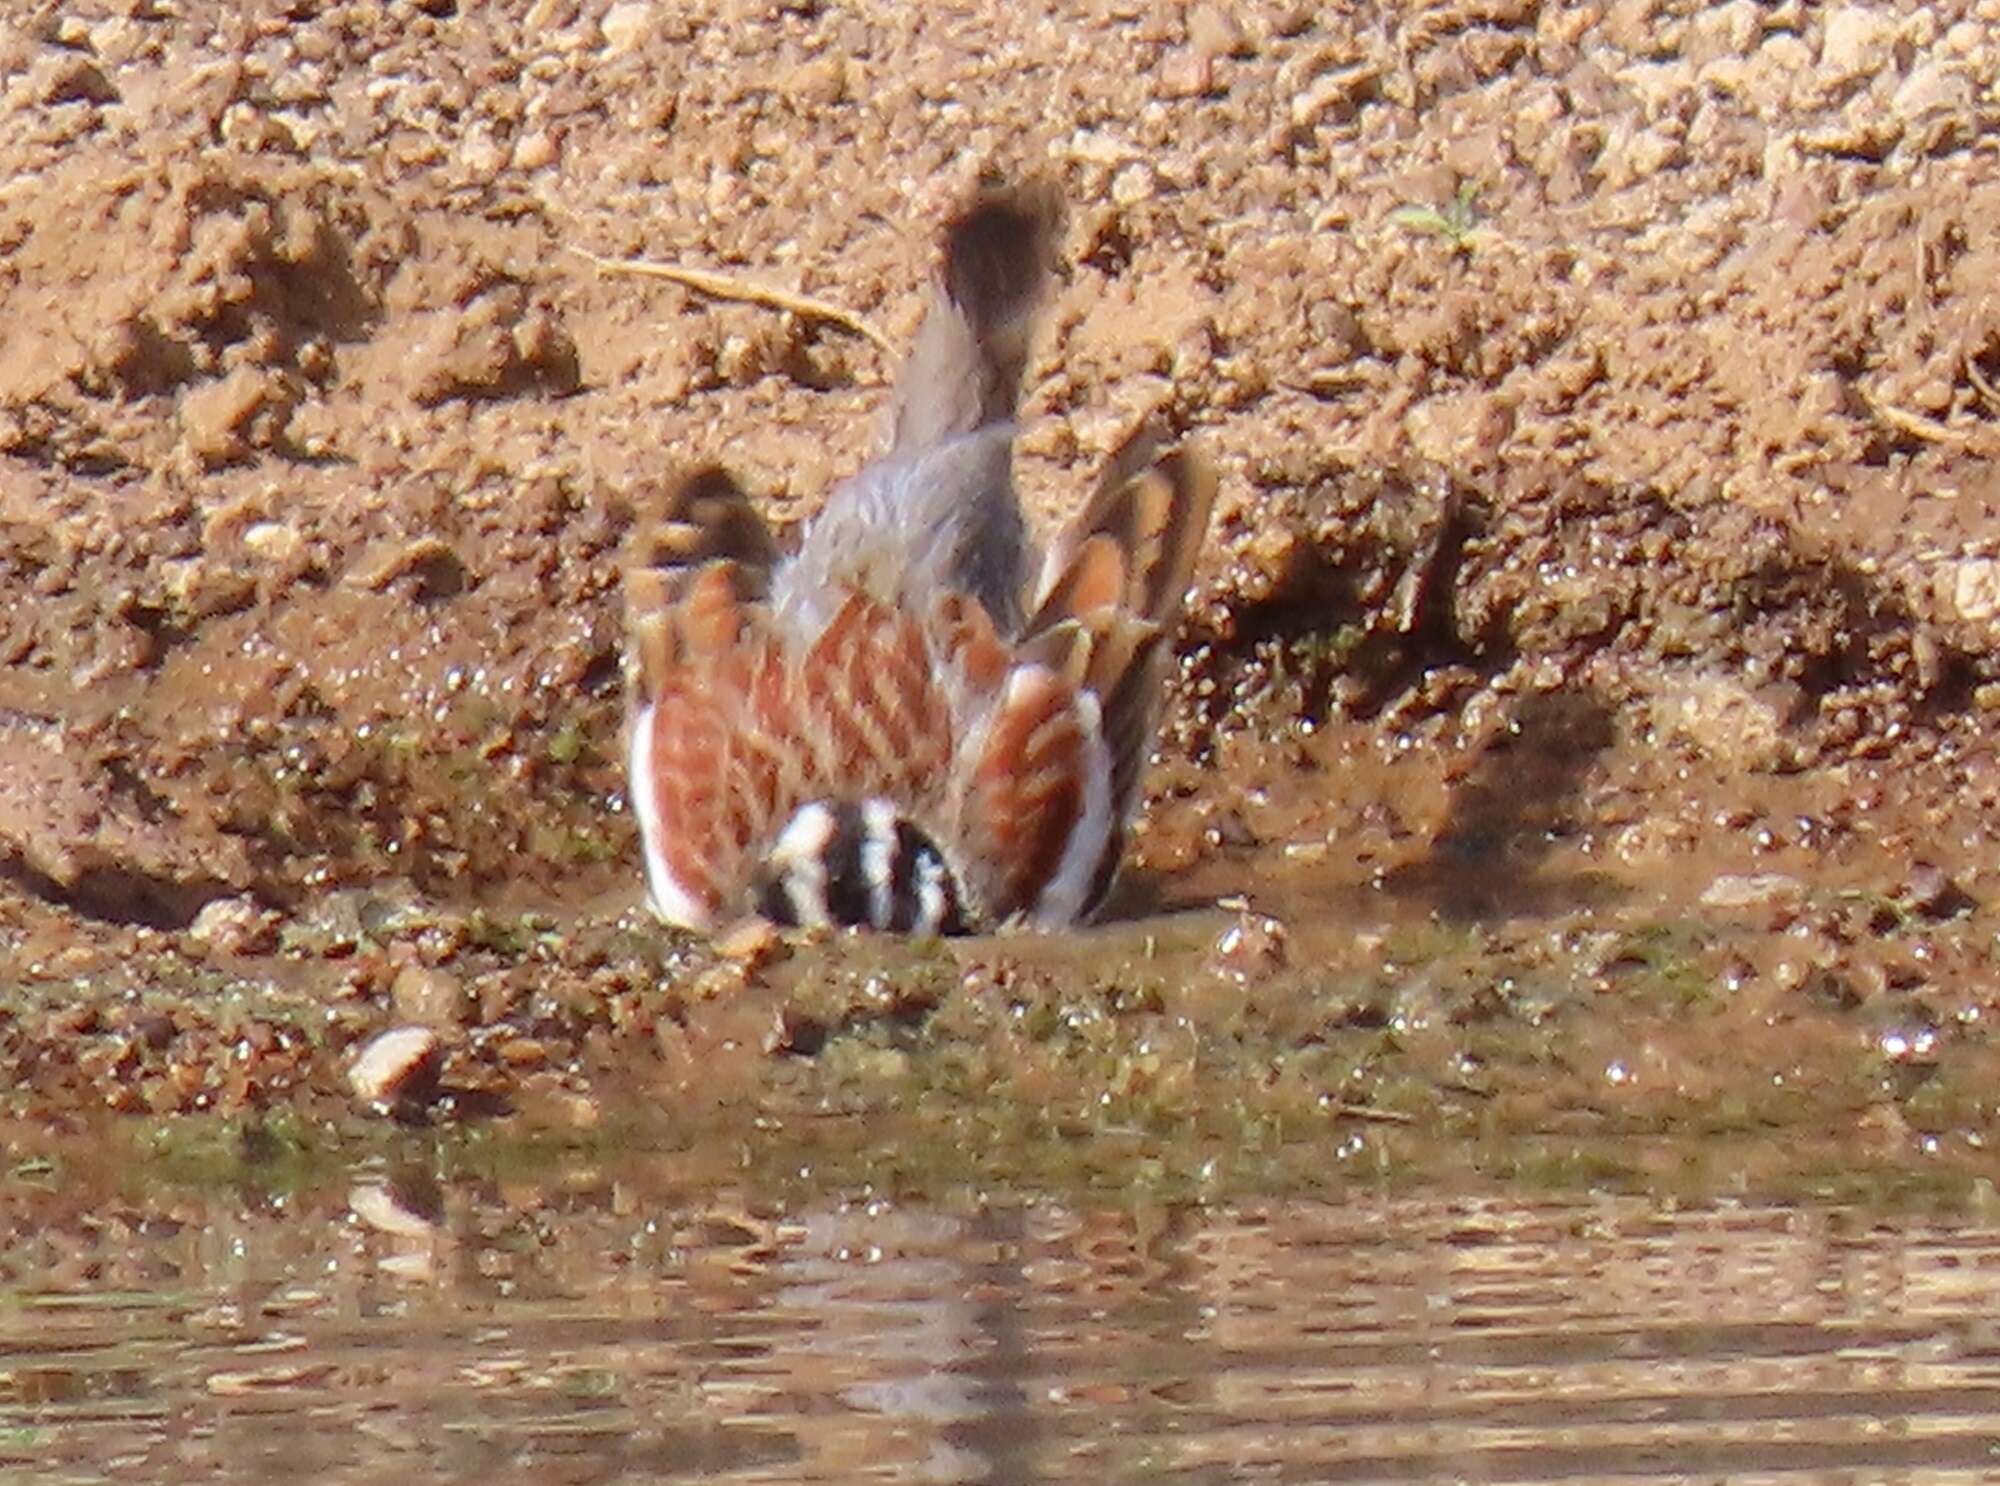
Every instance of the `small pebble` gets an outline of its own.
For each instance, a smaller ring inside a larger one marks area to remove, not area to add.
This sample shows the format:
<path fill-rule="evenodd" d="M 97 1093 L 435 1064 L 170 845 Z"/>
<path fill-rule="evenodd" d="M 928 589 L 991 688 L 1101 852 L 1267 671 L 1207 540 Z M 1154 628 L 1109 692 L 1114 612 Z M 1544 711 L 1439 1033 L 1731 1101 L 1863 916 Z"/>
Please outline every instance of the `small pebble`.
<path fill-rule="evenodd" d="M 712 946 L 720 958 L 752 974 L 784 953 L 785 945 L 778 928 L 768 920 L 751 916 L 717 934 Z"/>
<path fill-rule="evenodd" d="M 262 560 L 276 563 L 288 561 L 294 557 L 303 545 L 303 539 L 297 530 L 282 521 L 256 521 L 244 530 L 241 539 L 242 547 L 252 555 Z"/>
<path fill-rule="evenodd" d="M 1215 68 L 1211 57 L 1191 48 L 1177 48 L 1168 54 L 1162 62 L 1160 72 L 1162 91 L 1168 97 L 1195 97 L 1209 94 L 1215 85 Z"/>
<path fill-rule="evenodd" d="M 557 157 L 557 147 L 549 135 L 541 131 L 522 136 L 515 145 L 512 156 L 512 163 L 518 169 L 532 171 L 552 163 Z"/>
<path fill-rule="evenodd" d="M 427 1027 L 409 1026 L 390 1029 L 371 1040 L 349 1066 L 349 1084 L 362 1101 L 378 1105 L 428 1102 L 436 1089 L 443 1048 L 436 1032 Z"/>
<path fill-rule="evenodd" d="M 528 1037 L 513 1037 L 498 1045 L 497 1054 L 501 1061 L 513 1067 L 523 1068 L 543 1066 L 549 1059 L 549 1050 L 546 1044 L 539 1039 Z"/>
<path fill-rule="evenodd" d="M 199 910 L 186 931 L 188 939 L 203 949 L 230 955 L 246 955 L 268 952 L 277 942 L 276 915 L 259 907 L 253 898 L 239 896 L 213 899 Z"/>
<path fill-rule="evenodd" d="M 1704 906 L 1722 908 L 1756 907 L 1798 902 L 1804 895 L 1804 886 L 1797 878 L 1784 874 L 1723 874 L 1714 879 L 1699 900 Z"/>
<path fill-rule="evenodd" d="M 448 972 L 420 965 L 407 965 L 396 974 L 389 993 L 396 1015 L 405 1022 L 435 1027 L 450 1027 L 464 1024 L 470 1020 L 473 1008 L 471 995 L 460 978 Z"/>
<path fill-rule="evenodd" d="M 1149 199 L 1156 193 L 1155 177 L 1149 167 L 1142 163 L 1136 162 L 1119 171 L 1112 181 L 1111 190 L 1112 199 L 1120 206 L 1132 206 Z"/>
<path fill-rule="evenodd" d="M 1209 959 L 1209 969 L 1214 973 L 1244 984 L 1267 978 L 1289 964 L 1288 934 L 1284 924 L 1279 919 L 1245 910 L 1219 937 Z"/>
<path fill-rule="evenodd" d="M 627 0 L 611 7 L 601 19 L 600 28 L 608 50 L 615 55 L 635 50 L 656 30 L 658 22 L 654 6 L 641 0 Z"/>

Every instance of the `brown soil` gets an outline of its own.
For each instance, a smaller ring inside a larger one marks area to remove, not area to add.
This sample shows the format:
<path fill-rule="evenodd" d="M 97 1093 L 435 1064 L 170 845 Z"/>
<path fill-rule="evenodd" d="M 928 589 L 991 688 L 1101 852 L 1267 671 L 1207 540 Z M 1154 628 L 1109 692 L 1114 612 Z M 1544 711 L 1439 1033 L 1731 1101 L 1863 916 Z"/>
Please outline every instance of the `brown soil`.
<path fill-rule="evenodd" d="M 398 1020 L 446 1028 L 446 1095 L 591 1124 L 612 1081 L 763 1098 L 794 1053 L 850 1041 L 907 1059 L 976 1050 L 968 1084 L 1032 1106 L 1160 1080 L 1010 1044 L 1022 1008 L 1099 1008 L 1126 1056 L 1166 1025 L 1240 1025 L 1252 1063 L 1414 1024 L 1461 1028 L 1403 1070 L 1435 1099 L 1488 1021 L 1543 1039 L 1502 1050 L 1526 1099 L 1557 1061 L 1613 1103 L 1648 1081 L 1692 1109 L 1802 1053 L 1755 1039 L 1807 1021 L 1856 1055 L 1836 1111 L 1895 1152 L 1913 1124 L 1978 1145 L 1991 1089 L 2000 608 L 2000 176 L 1994 168 L 2000 4 L 1530 4 L 1492 0 L 1394 7 L 1096 3 L 1049 21 L 998 5 L 340 4 L 44 3 L 0 40 L 0 766 L 0 1056 L 23 1128 L 95 1110 L 257 1109 L 335 1095 L 354 1044 Z M 1142 414 L 1202 439 L 1225 489 L 1123 916 L 1140 924 L 1050 945 L 1005 940 L 936 952 L 808 946 L 768 966 L 676 942 L 635 915 L 635 843 L 621 801 L 618 547 L 678 468 L 719 456 L 788 521 L 870 451 L 894 358 L 839 326 L 598 266 L 639 256 L 836 301 L 903 345 L 920 315 L 934 227 L 985 170 L 1052 176 L 1072 199 L 1064 281 L 1031 371 L 1022 458 L 1036 509 L 1058 513 Z M 1912 1112 L 1940 1066 L 1966 1101 Z M 1520 1125 L 1561 1126 L 1546 1091 Z M 1241 895 L 1245 919 L 1194 911 Z M 1335 1112 L 1387 1097 L 1355 1084 Z"/>

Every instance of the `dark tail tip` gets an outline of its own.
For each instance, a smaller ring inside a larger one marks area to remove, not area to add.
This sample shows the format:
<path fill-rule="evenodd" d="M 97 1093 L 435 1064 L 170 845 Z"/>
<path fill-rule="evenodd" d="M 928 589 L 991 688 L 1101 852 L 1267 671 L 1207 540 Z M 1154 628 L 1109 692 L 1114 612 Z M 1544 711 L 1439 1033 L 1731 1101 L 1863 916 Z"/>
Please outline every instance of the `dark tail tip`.
<path fill-rule="evenodd" d="M 934 300 L 898 379 L 894 445 L 900 450 L 919 448 L 1013 418 L 1037 313 L 1055 268 L 1058 232 L 1063 216 L 1061 197 L 1051 183 L 985 185 L 944 227 L 941 239 L 941 294 Z"/>
<path fill-rule="evenodd" d="M 945 229 L 942 238 L 944 290 L 978 334 L 989 333 L 1032 312 L 1055 265 L 1055 246 L 1063 215 L 1061 195 L 1049 183 L 1038 181 L 1015 185 L 986 185 Z"/>

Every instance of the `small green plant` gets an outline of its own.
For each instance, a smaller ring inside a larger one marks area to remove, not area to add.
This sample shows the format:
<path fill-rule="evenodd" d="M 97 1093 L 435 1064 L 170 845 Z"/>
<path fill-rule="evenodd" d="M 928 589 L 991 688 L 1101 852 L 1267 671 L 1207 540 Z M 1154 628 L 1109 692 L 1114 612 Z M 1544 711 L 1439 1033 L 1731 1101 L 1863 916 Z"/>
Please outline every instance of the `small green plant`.
<path fill-rule="evenodd" d="M 469 919 L 469 940 L 475 947 L 506 958 L 517 959 L 525 956 L 533 944 L 536 927 L 533 915 L 522 915 L 518 919 L 490 913 L 483 909 L 476 909 Z"/>
<path fill-rule="evenodd" d="M 30 1425 L 0 1427 L 0 1456 L 8 1457 L 35 1453 L 46 1449 L 53 1435 L 49 1430 Z"/>
<path fill-rule="evenodd" d="M 572 722 L 563 725 L 548 741 L 546 751 L 549 760 L 558 765 L 567 765 L 576 762 L 584 752 L 586 744 L 585 734 L 579 726 Z"/>
<path fill-rule="evenodd" d="M 1456 252 L 1469 254 L 1477 242 L 1479 218 L 1476 205 L 1479 187 L 1476 182 L 1468 181 L 1461 184 L 1451 202 L 1441 208 L 1433 205 L 1404 205 L 1391 210 L 1390 220 L 1410 231 L 1444 238 Z"/>

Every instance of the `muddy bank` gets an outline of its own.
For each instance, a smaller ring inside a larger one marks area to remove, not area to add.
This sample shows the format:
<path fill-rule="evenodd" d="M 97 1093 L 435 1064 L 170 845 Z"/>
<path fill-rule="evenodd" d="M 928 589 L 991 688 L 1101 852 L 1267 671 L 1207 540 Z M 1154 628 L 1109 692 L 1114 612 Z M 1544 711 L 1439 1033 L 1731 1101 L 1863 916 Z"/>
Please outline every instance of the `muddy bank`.
<path fill-rule="evenodd" d="M 1993 549 L 1996 191 L 1981 153 L 2000 65 L 1985 5 L 1433 5 L 1372 18 L 1268 6 L 1092 7 L 1058 26 L 966 8 L 712 9 L 542 2 L 528 7 L 46 7 L 0 42 L 0 585 L 0 1059 L 19 1132 L 125 1114 L 347 1111 L 346 1059 L 393 1023 L 440 1030 L 442 1100 L 425 1119 L 509 1120 L 583 1139 L 634 1101 L 728 1121 L 747 1110 L 937 1108 L 979 1149 L 1118 1128 L 1191 1153 L 1257 1149 L 1257 1129 L 1416 1154 L 1449 1137 L 1836 1128 L 1860 1161 L 1977 1156 L 1989 1117 L 2000 554 Z M 832 299 L 898 346 L 916 325 L 934 225 L 986 166 L 1050 175 L 1074 200 L 1058 297 L 1031 366 L 1022 460 L 1037 510 L 1063 512 L 1141 413 L 1204 441 L 1225 479 L 1119 925 L 1073 941 L 910 948 L 807 944 L 732 960 L 643 923 L 619 770 L 618 547 L 683 461 L 724 457 L 783 522 L 870 449 L 894 358 L 842 327 L 602 267 L 635 256 Z"/>

